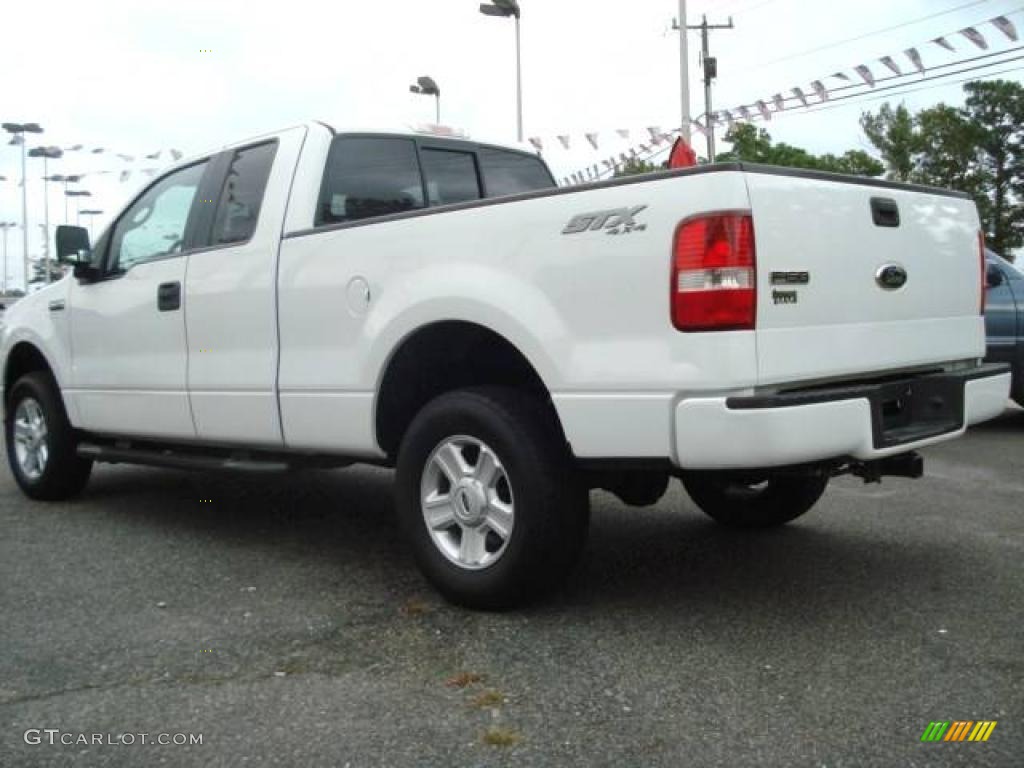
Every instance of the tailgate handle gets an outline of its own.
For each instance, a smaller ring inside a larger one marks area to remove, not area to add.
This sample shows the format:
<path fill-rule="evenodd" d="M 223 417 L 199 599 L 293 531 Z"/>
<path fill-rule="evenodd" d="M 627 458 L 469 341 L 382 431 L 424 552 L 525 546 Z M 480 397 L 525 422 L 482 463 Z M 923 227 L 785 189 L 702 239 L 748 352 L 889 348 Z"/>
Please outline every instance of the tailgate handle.
<path fill-rule="evenodd" d="M 899 227 L 900 223 L 900 218 L 898 206 L 895 200 L 887 198 L 874 197 L 870 200 L 873 221 L 876 226 L 885 227 Z"/>

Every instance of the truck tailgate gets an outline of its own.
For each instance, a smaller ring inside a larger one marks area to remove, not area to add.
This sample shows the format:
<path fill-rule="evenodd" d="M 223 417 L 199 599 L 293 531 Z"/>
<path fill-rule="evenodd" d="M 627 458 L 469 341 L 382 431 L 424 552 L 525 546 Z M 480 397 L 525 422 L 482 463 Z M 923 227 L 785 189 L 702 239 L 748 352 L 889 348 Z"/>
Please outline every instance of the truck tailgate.
<path fill-rule="evenodd" d="M 854 179 L 756 173 L 746 174 L 755 232 L 757 261 L 757 332 L 758 380 L 761 384 L 832 379 L 984 356 L 984 325 L 980 313 L 979 221 L 973 201 L 953 194 L 857 183 Z"/>

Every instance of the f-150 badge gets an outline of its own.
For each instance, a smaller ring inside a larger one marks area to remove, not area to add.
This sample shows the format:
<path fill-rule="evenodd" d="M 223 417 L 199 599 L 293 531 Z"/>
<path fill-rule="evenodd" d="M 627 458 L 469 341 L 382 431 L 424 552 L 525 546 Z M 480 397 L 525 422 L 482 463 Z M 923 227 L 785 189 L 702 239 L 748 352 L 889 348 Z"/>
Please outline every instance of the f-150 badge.
<path fill-rule="evenodd" d="M 604 229 L 607 235 L 619 235 L 646 230 L 646 224 L 640 224 L 635 221 L 635 217 L 648 206 L 641 205 L 631 208 L 621 208 L 582 214 L 574 216 L 562 231 L 563 235 L 575 234 L 587 231 L 596 231 Z"/>

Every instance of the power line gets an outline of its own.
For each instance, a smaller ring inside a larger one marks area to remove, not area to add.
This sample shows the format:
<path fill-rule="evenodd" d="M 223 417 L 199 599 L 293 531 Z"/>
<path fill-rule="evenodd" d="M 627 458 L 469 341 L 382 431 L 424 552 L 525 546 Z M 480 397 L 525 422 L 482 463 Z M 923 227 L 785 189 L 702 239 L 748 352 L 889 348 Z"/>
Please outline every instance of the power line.
<path fill-rule="evenodd" d="M 870 92 L 847 96 L 836 101 L 843 101 L 850 99 L 858 99 L 849 104 L 825 104 L 810 109 L 788 113 L 786 116 L 794 116 L 814 113 L 851 106 L 860 103 L 867 103 L 897 96 L 959 84 L 976 80 L 976 77 L 968 77 L 957 80 L 943 82 L 927 86 L 917 87 L 906 87 L 911 84 L 904 84 L 893 87 L 901 89 L 883 96 L 878 96 L 876 92 Z M 952 73 L 947 73 L 934 79 L 949 77 L 964 72 L 990 68 L 1017 60 L 1024 59 L 1024 55 L 1014 58 Z M 1017 66 L 994 72 L 987 72 L 988 77 L 1024 70 L 1024 66 Z"/>
<path fill-rule="evenodd" d="M 982 4 L 990 0 L 973 0 L 943 11 L 938 12 L 863 34 L 781 57 L 777 59 L 761 63 L 738 71 L 734 74 L 740 74 L 812 54 L 850 43 L 865 39 L 890 31 L 903 28 Z M 1012 13 L 1022 9 L 1018 8 L 1008 13 Z"/>

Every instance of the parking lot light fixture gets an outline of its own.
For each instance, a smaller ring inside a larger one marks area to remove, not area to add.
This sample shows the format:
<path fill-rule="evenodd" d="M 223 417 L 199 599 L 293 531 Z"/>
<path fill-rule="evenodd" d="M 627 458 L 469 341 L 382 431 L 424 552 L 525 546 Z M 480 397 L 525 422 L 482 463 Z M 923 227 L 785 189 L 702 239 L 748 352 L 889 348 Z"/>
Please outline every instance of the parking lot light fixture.
<path fill-rule="evenodd" d="M 513 17 L 515 22 L 516 76 L 517 114 L 517 138 L 519 142 L 523 141 L 522 77 L 521 62 L 520 16 L 521 10 L 517 0 L 493 0 L 493 3 L 484 3 L 479 6 L 480 13 L 488 16 L 505 17 Z"/>
<path fill-rule="evenodd" d="M 42 133 L 43 129 L 39 124 L 31 122 L 25 123 L 12 123 L 8 122 L 0 125 L 4 130 L 13 135 L 9 144 L 21 146 L 21 161 L 22 217 L 23 243 L 23 263 L 24 289 L 27 294 L 29 274 L 28 241 L 27 196 L 26 157 L 25 133 Z"/>
<path fill-rule="evenodd" d="M 414 93 L 435 97 L 436 115 L 435 123 L 440 124 L 441 120 L 440 103 L 440 90 L 435 80 L 427 76 L 418 77 L 416 84 L 410 86 L 410 91 Z"/>

